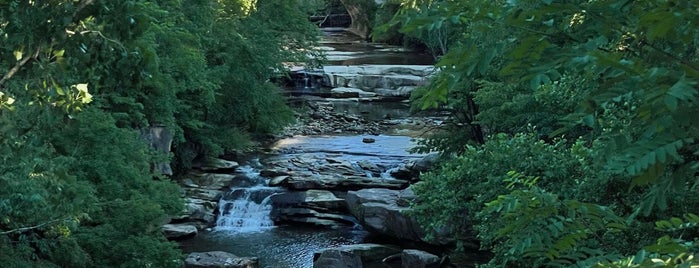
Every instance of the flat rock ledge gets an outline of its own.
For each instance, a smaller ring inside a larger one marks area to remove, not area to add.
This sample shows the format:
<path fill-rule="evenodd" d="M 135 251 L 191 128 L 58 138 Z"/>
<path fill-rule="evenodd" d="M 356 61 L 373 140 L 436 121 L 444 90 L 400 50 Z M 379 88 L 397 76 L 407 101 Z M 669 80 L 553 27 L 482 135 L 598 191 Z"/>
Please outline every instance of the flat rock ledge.
<path fill-rule="evenodd" d="M 259 259 L 256 257 L 239 257 L 231 253 L 220 251 L 212 251 L 210 252 L 198 252 L 190 253 L 185 260 L 185 268 L 259 268 Z"/>

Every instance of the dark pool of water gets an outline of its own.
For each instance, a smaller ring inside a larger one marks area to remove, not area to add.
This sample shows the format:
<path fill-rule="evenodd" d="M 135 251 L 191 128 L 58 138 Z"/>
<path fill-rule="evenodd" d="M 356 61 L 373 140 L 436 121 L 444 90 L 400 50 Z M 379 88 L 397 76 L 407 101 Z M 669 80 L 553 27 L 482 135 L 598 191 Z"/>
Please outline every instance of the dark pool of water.
<path fill-rule="evenodd" d="M 271 268 L 309 268 L 313 266 L 313 253 L 321 249 L 326 248 L 352 244 L 362 243 L 367 235 L 366 231 L 351 229 L 322 229 L 306 227 L 279 226 L 273 229 L 258 232 L 238 233 L 230 231 L 222 231 L 202 232 L 194 238 L 180 242 L 180 247 L 185 253 L 211 251 L 226 251 L 242 257 L 260 257 L 260 267 Z"/>

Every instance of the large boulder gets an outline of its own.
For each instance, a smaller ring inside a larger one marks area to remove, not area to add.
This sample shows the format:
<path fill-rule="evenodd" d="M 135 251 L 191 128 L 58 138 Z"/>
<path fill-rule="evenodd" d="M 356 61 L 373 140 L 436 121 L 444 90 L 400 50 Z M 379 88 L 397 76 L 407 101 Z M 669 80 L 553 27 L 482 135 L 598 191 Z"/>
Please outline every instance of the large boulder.
<path fill-rule="evenodd" d="M 220 251 L 213 251 L 209 252 L 197 252 L 189 254 L 185 260 L 185 268 L 259 268 L 259 263 L 258 258 L 254 257 L 239 257 L 231 253 Z"/>
<path fill-rule="evenodd" d="M 180 239 L 187 238 L 195 236 L 198 232 L 197 227 L 192 225 L 186 224 L 165 224 L 161 229 L 163 233 L 167 239 L 175 240 Z"/>
<path fill-rule="evenodd" d="M 319 258 L 324 252 L 337 250 L 351 253 L 353 255 L 359 256 L 363 264 L 370 263 L 377 263 L 381 261 L 385 258 L 392 255 L 396 254 L 401 253 L 401 249 L 395 246 L 367 243 L 365 244 L 361 244 L 345 245 L 334 248 L 330 248 L 322 249 L 314 253 L 314 260 Z"/>
<path fill-rule="evenodd" d="M 307 191 L 292 191 L 275 194 L 270 197 L 273 208 L 271 215 L 273 221 L 278 222 L 290 222 L 305 223 L 330 227 L 353 225 L 358 221 L 353 217 L 348 215 L 345 200 L 337 197 L 332 192 L 324 190 L 309 190 Z"/>
<path fill-rule="evenodd" d="M 333 249 L 322 252 L 314 261 L 313 268 L 361 268 L 363 267 L 360 256 L 347 251 L 340 250 L 336 249 Z"/>
<path fill-rule="evenodd" d="M 216 217 L 214 212 L 217 207 L 217 202 L 213 201 L 205 200 L 194 198 L 185 198 L 185 207 L 181 214 L 172 218 L 180 222 L 188 222 L 192 225 L 196 226 L 200 229 L 204 228 L 213 223 Z"/>
<path fill-rule="evenodd" d="M 185 176 L 180 182 L 185 200 L 185 207 L 180 215 L 173 217 L 173 219 L 180 223 L 187 223 L 201 229 L 209 226 L 214 223 L 216 216 L 214 212 L 218 206 L 218 200 L 228 191 L 230 186 L 236 181 L 236 176 L 231 174 L 192 172 Z"/>
<path fill-rule="evenodd" d="M 344 199 L 338 197 L 330 191 L 324 190 L 308 190 L 306 191 L 292 191 L 276 194 L 270 197 L 273 205 L 281 207 L 289 207 L 293 206 L 310 208 L 322 211 L 346 211 L 346 204 Z"/>
<path fill-rule="evenodd" d="M 390 175 L 395 178 L 404 180 L 408 180 L 412 181 L 417 179 L 421 173 L 429 170 L 436 165 L 439 159 L 439 153 L 430 153 L 419 159 L 410 161 L 399 167 L 391 171 L 390 170 Z"/>
<path fill-rule="evenodd" d="M 207 159 L 193 163 L 192 167 L 204 171 L 214 173 L 218 173 L 231 172 L 235 170 L 235 169 L 239 167 L 239 163 L 232 161 L 216 158 L 207 158 Z"/>
<path fill-rule="evenodd" d="M 422 241 L 424 234 L 416 221 L 413 217 L 409 217 L 406 213 L 409 209 L 410 202 L 416 198 L 411 189 L 398 190 L 374 188 L 372 189 L 364 189 L 357 191 L 349 191 L 346 197 L 346 201 L 351 214 L 355 216 L 365 228 L 372 232 L 391 237 L 416 241 Z"/>
<path fill-rule="evenodd" d="M 453 236 L 446 232 L 447 228 L 443 228 L 437 231 L 435 238 L 428 240 L 424 239 L 426 233 L 417 222 L 414 217 L 408 215 L 410 208 L 410 204 L 417 198 L 410 188 L 402 190 L 396 190 L 377 188 L 371 189 L 364 189 L 357 191 L 349 191 L 345 197 L 350 213 L 357 218 L 362 225 L 368 230 L 377 234 L 395 238 L 415 241 L 438 245 L 446 245 L 454 242 Z"/>
<path fill-rule="evenodd" d="M 412 249 L 405 249 L 401 254 L 401 268 L 439 268 L 441 259 L 437 256 L 433 254 L 424 251 Z"/>
<path fill-rule="evenodd" d="M 184 186 L 187 188 L 194 188 L 216 190 L 223 190 L 228 188 L 234 180 L 236 176 L 231 174 L 205 173 L 197 172 L 193 172 L 188 174 L 184 178 Z"/>

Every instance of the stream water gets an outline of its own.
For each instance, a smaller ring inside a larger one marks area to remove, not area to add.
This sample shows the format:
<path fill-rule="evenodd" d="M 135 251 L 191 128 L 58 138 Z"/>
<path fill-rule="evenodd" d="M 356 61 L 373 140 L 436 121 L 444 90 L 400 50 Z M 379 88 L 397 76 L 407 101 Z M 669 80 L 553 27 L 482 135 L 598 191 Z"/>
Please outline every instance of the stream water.
<path fill-rule="evenodd" d="M 304 268 L 313 266 L 313 253 L 324 248 L 365 242 L 369 234 L 358 225 L 332 228 L 324 228 L 295 225 L 275 226 L 270 216 L 272 209 L 270 196 L 285 191 L 281 188 L 268 186 L 269 180 L 260 176 L 260 171 L 274 164 L 297 160 L 311 162 L 317 159 L 330 159 L 334 161 L 351 163 L 355 167 L 357 163 L 366 162 L 379 166 L 385 171 L 398 166 L 405 161 L 416 159 L 421 156 L 406 152 L 416 144 L 410 137 L 381 135 L 372 137 L 374 143 L 364 143 L 362 134 L 353 136 L 330 136 L 294 137 L 281 140 L 274 144 L 270 149 L 273 153 L 255 158 L 244 164 L 237 172 L 249 178 L 250 184 L 232 188 L 220 201 L 216 226 L 209 231 L 200 232 L 196 237 L 179 242 L 184 253 L 210 251 L 226 251 L 239 256 L 260 257 L 260 267 L 281 268 Z M 324 45 L 328 47 L 330 64 L 432 64 L 432 59 L 425 55 L 406 52 L 400 49 L 380 45 L 363 43 L 342 32 L 326 32 Z M 334 105 L 336 110 L 359 115 L 371 120 L 385 119 L 387 115 L 394 119 L 408 116 L 408 106 L 400 103 L 371 103 L 339 102 Z M 391 179 L 385 172 L 381 174 L 366 173 L 367 178 L 378 177 L 385 179 Z"/>

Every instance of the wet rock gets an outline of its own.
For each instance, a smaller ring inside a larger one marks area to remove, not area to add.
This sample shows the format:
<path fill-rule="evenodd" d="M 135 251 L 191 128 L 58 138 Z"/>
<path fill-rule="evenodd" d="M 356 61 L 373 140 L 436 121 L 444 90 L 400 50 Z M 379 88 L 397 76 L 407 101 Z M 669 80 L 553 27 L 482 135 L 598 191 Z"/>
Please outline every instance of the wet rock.
<path fill-rule="evenodd" d="M 174 240 L 191 237 L 195 236 L 198 232 L 197 227 L 192 225 L 186 224 L 165 224 L 161 229 L 166 238 Z"/>
<path fill-rule="evenodd" d="M 331 249 L 323 252 L 314 260 L 313 268 L 359 268 L 363 267 L 360 256 L 357 255 L 350 252 L 335 249 Z"/>
<path fill-rule="evenodd" d="M 200 252 L 190 253 L 185 260 L 185 268 L 259 268 L 259 260 L 255 257 L 239 257 L 231 253 L 220 251 L 213 251 L 209 252 Z"/>
<path fill-rule="evenodd" d="M 362 141 L 364 143 L 374 143 L 376 140 L 372 138 L 363 138 Z"/>
<path fill-rule="evenodd" d="M 427 252 L 419 250 L 411 249 L 407 249 L 402 251 L 401 258 L 401 268 L 440 268 L 440 258 L 437 256 Z"/>
<path fill-rule="evenodd" d="M 314 259 L 318 259 L 324 252 L 329 251 L 337 250 L 347 252 L 353 255 L 359 256 L 363 264 L 364 263 L 375 263 L 379 262 L 385 258 L 392 255 L 396 254 L 401 253 L 401 249 L 397 246 L 385 245 L 369 243 L 363 244 L 344 245 L 339 247 L 322 249 L 314 253 Z"/>

